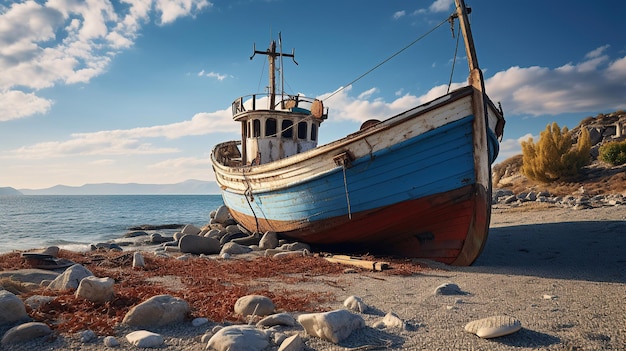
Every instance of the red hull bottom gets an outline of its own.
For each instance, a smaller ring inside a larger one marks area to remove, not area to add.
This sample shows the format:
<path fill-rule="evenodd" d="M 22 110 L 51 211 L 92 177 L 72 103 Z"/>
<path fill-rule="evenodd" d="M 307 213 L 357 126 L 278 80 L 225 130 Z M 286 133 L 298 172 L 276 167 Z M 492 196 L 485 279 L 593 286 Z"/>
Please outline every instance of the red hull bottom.
<path fill-rule="evenodd" d="M 490 219 L 490 196 L 488 190 L 478 185 L 471 185 L 452 191 L 359 213 L 353 213 L 350 219 L 347 215 L 311 223 L 279 221 L 253 217 L 231 211 L 234 218 L 245 227 L 259 232 L 274 231 L 285 237 L 315 245 L 341 245 L 342 248 L 351 247 L 357 250 L 366 250 L 370 253 L 406 257 L 430 259 L 453 265 L 471 265 L 479 255 L 486 241 Z"/>

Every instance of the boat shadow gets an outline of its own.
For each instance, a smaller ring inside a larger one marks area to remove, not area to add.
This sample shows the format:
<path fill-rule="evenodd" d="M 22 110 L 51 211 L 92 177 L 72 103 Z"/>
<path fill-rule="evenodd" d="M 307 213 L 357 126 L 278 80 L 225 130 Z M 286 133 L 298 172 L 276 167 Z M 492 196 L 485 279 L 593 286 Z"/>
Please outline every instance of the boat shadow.
<path fill-rule="evenodd" d="M 490 228 L 489 237 L 483 251 L 471 267 L 466 267 L 467 271 L 501 274 L 532 276 L 547 278 L 626 283 L 626 221 L 585 221 L 581 222 L 567 222 L 504 226 Z"/>

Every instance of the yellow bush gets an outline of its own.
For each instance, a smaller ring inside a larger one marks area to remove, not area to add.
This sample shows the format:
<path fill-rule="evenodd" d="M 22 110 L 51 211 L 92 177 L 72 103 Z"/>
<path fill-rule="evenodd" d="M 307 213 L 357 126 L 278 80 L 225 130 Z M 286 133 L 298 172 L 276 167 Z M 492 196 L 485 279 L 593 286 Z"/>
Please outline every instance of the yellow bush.
<path fill-rule="evenodd" d="M 591 146 L 589 134 L 586 128 L 581 127 L 581 133 L 575 146 L 572 147 L 573 143 L 572 134 L 565 126 L 561 130 L 556 122 L 547 126 L 545 131 L 541 132 L 539 141 L 535 144 L 532 138 L 521 143 L 523 156 L 523 161 L 521 172 L 530 179 L 547 183 L 559 180 L 564 180 L 571 179 L 577 176 L 580 169 L 590 161 L 590 150 Z"/>

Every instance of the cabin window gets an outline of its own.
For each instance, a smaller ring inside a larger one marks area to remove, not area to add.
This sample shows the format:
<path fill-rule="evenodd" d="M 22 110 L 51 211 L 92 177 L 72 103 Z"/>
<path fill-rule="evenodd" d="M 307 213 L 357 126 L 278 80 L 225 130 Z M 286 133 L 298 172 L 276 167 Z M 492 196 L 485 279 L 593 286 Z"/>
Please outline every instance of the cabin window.
<path fill-rule="evenodd" d="M 299 122 L 298 125 L 298 139 L 302 139 L 306 140 L 307 138 L 307 123 L 305 122 Z"/>
<path fill-rule="evenodd" d="M 268 137 L 272 137 L 276 136 L 277 128 L 277 123 L 276 119 L 272 118 L 270 118 L 266 120 L 265 132 L 265 136 Z"/>
<path fill-rule="evenodd" d="M 317 137 L 317 124 L 313 123 L 311 129 L 311 139 L 312 141 L 316 141 Z"/>
<path fill-rule="evenodd" d="M 253 121 L 253 137 L 260 137 L 261 135 L 261 127 L 260 120 L 256 119 L 255 119 Z"/>
<path fill-rule="evenodd" d="M 243 127 L 242 133 L 245 138 L 249 137 L 249 132 L 248 123 L 246 122 L 242 122 L 242 129 Z"/>
<path fill-rule="evenodd" d="M 282 134 L 281 134 L 283 138 L 293 138 L 293 122 L 290 120 L 283 120 L 282 122 L 281 131 L 282 129 Z"/>

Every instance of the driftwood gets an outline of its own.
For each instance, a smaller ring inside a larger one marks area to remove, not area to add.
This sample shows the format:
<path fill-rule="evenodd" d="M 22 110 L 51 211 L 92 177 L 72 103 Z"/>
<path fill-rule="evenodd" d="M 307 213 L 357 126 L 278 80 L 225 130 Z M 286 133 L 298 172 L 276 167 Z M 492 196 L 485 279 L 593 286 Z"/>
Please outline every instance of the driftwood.
<path fill-rule="evenodd" d="M 355 266 L 376 271 L 381 271 L 389 268 L 389 262 L 379 262 L 361 259 L 345 255 L 334 255 L 332 256 L 324 257 L 324 259 L 330 262 L 343 264 Z"/>

